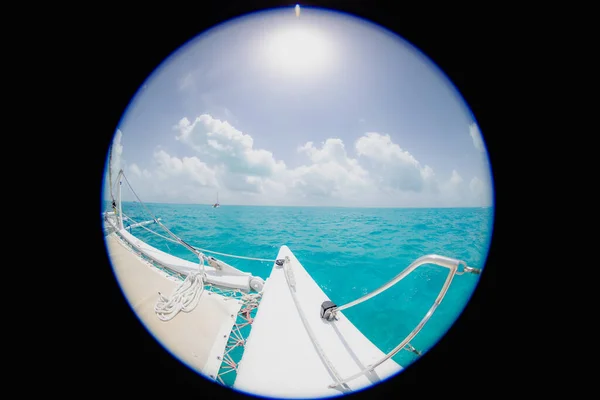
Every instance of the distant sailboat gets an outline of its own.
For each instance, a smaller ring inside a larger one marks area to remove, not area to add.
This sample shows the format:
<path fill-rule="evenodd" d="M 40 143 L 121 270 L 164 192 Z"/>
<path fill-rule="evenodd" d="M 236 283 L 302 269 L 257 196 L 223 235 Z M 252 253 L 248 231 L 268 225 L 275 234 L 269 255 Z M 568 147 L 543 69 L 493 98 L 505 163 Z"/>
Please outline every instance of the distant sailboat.
<path fill-rule="evenodd" d="M 217 208 L 220 207 L 219 201 L 218 198 L 218 191 L 217 194 L 217 199 L 215 203 L 214 205 L 213 203 L 213 208 Z"/>

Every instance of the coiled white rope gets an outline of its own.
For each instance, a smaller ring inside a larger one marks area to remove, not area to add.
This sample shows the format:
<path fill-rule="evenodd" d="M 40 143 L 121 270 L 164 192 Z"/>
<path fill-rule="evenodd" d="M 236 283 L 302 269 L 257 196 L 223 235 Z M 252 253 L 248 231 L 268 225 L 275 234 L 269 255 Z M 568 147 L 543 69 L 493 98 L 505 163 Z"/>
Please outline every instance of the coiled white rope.
<path fill-rule="evenodd" d="M 201 295 L 204 290 L 204 280 L 201 273 L 197 272 L 188 275 L 184 281 L 178 286 L 170 298 L 167 298 L 159 292 L 159 299 L 154 308 L 158 318 L 163 321 L 168 321 L 174 318 L 180 311 L 189 312 L 193 310 L 197 305 Z"/>
<path fill-rule="evenodd" d="M 200 254 L 200 270 L 189 274 L 186 278 L 175 290 L 169 298 L 165 297 L 159 292 L 159 299 L 155 305 L 154 310 L 160 320 L 164 321 L 168 321 L 172 319 L 181 311 L 186 312 L 190 312 L 198 305 L 201 295 L 204 290 L 204 277 L 205 279 L 204 261 L 205 257 Z"/>

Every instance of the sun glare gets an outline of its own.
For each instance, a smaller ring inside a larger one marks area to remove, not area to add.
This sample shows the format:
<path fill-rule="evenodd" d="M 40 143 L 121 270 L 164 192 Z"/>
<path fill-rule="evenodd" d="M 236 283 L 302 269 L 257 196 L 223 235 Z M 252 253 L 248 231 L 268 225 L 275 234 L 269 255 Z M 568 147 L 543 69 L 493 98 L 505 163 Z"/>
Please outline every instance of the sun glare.
<path fill-rule="evenodd" d="M 316 30 L 311 28 L 299 27 L 289 27 L 274 33 L 266 42 L 266 58 L 269 67 L 275 70 L 275 72 L 285 74 L 311 74 L 324 72 L 331 61 L 331 49 L 325 37 Z"/>

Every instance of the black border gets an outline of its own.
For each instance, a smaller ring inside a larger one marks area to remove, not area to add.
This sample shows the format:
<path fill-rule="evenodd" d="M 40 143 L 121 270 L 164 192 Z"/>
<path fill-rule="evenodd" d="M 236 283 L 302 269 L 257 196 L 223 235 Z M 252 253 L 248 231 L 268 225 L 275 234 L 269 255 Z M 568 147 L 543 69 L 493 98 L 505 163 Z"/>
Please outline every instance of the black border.
<path fill-rule="evenodd" d="M 84 273 L 89 276 L 85 305 L 72 305 L 78 316 L 77 331 L 83 334 L 70 336 L 69 348 L 73 350 L 73 363 L 61 370 L 64 385 L 76 379 L 88 382 L 92 394 L 114 395 L 116 390 L 138 396 L 206 396 L 210 390 L 212 397 L 237 396 L 241 394 L 208 383 L 174 359 L 152 338 L 130 310 L 108 265 L 98 214 L 101 184 L 109 142 L 129 102 L 143 82 L 164 59 L 187 41 L 208 28 L 237 16 L 275 6 L 293 6 L 295 2 L 265 1 L 222 1 L 209 2 L 144 4 L 109 8 L 100 5 L 71 20 L 63 29 L 70 62 L 66 72 L 81 93 L 70 101 L 69 112 L 82 118 L 86 131 L 74 146 L 86 149 L 85 160 L 66 159 L 67 166 L 86 164 L 89 168 L 72 171 L 82 177 L 76 185 L 90 194 L 69 206 L 89 217 L 85 225 L 90 231 L 81 235 L 82 255 L 89 255 L 92 238 L 96 261 Z M 495 275 L 500 256 L 498 194 L 500 185 L 498 161 L 503 133 L 497 129 L 498 107 L 502 103 L 501 92 L 506 31 L 498 28 L 504 23 L 499 11 L 488 8 L 428 3 L 412 3 L 348 0 L 344 1 L 313 1 L 300 4 L 326 7 L 364 17 L 397 33 L 414 45 L 438 65 L 455 85 L 471 109 L 481 128 L 492 163 L 496 197 L 494 233 L 485 271 L 469 304 L 452 328 L 430 352 L 397 377 L 347 398 L 422 395 L 462 395 L 476 387 L 496 387 L 503 376 L 492 372 L 500 369 L 498 347 L 508 345 L 496 340 L 497 328 L 501 323 L 493 302 L 498 293 Z"/>

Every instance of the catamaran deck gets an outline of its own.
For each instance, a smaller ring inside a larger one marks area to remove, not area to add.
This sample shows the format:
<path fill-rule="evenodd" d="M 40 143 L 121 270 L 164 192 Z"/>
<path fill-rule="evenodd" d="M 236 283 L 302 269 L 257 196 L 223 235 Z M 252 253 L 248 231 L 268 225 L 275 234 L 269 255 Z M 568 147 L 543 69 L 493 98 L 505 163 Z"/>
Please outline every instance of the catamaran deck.
<path fill-rule="evenodd" d="M 250 393 L 276 397 L 323 397 L 343 394 L 339 389 L 328 388 L 334 381 L 333 373 L 326 366 L 327 360 L 342 379 L 357 373 L 370 364 L 384 357 L 384 353 L 365 337 L 343 314 L 339 312 L 337 321 L 329 322 L 320 318 L 320 308 L 323 301 L 330 300 L 309 275 L 287 246 L 281 246 L 277 259 L 283 259 L 287 256 L 290 260 L 289 267 L 293 275 L 297 305 L 292 294 L 293 289 L 288 286 L 283 267 L 275 265 L 264 287 L 263 296 L 252 326 L 239 367 L 234 388 Z M 401 366 L 390 359 L 376 368 L 373 373 L 361 376 L 349 382 L 348 386 L 355 391 L 389 377 L 401 370 Z M 320 347 L 326 360 L 319 355 Z M 314 340 L 310 336 L 309 332 L 313 332 Z"/>
<path fill-rule="evenodd" d="M 113 234 L 106 237 L 107 246 L 118 281 L 130 304 L 149 331 L 163 346 L 192 368 L 209 376 L 216 377 L 222 362 L 221 358 L 242 302 L 236 299 L 205 291 L 201 296 L 197 307 L 189 312 L 180 312 L 173 320 L 161 321 L 155 313 L 154 306 L 159 298 L 158 291 L 168 297 L 181 282 L 152 267 L 141 259 Z"/>
<path fill-rule="evenodd" d="M 222 374 L 237 371 L 233 388 L 256 395 L 289 398 L 315 398 L 336 396 L 348 391 L 357 391 L 396 374 L 403 368 L 390 358 L 383 362 L 385 354 L 371 342 L 338 310 L 335 321 L 322 320 L 320 313 L 323 302 L 330 300 L 308 273 L 286 245 L 281 247 L 276 262 L 266 283 L 260 278 L 239 270 L 212 257 L 206 260 L 204 254 L 181 240 L 177 241 L 196 254 L 203 263 L 198 265 L 165 253 L 136 238 L 124 229 L 119 184 L 118 205 L 113 204 L 116 213 L 105 213 L 106 227 L 115 232 L 105 237 L 110 257 L 119 282 L 132 307 L 151 333 L 175 356 L 199 372 L 223 383 Z M 145 259 L 181 275 L 188 275 L 193 282 L 198 283 L 196 272 L 202 266 L 204 283 L 216 289 L 221 287 L 230 288 L 240 293 L 254 290 L 260 293 L 244 294 L 239 298 L 228 297 L 206 290 L 201 293 L 198 304 L 188 312 L 182 312 L 167 322 L 158 318 L 155 308 L 161 292 L 168 297 L 182 282 L 151 266 Z M 393 351 L 399 351 L 421 328 L 442 300 L 460 264 L 463 268 L 460 274 L 467 272 L 479 274 L 481 270 L 467 266 L 464 262 L 443 256 L 427 255 L 416 260 L 385 286 L 393 285 L 422 264 L 431 263 L 450 269 L 444 285 L 432 307 L 417 327 Z M 236 346 L 244 346 L 244 353 L 237 364 L 227 352 Z M 241 335 L 238 327 L 245 324 L 253 326 L 246 341 Z M 236 325 L 236 319 L 243 312 L 246 316 L 244 324 Z M 153 216 L 153 220 L 131 225 L 136 226 L 159 221 Z M 230 368 L 219 375 L 222 365 L 227 364 Z M 367 369 L 377 362 L 378 366 L 371 371 Z M 254 318 L 249 314 L 258 308 Z M 121 169 L 117 181 L 124 175 Z M 204 266 L 204 260 L 212 266 Z M 382 286 L 377 293 L 386 289 Z M 233 344 L 227 343 L 231 337 Z"/>
<path fill-rule="evenodd" d="M 281 246 L 277 259 L 290 259 L 283 267 L 275 264 L 263 288 L 261 302 L 253 321 L 250 334 L 245 343 L 243 355 L 237 366 L 237 375 L 233 388 L 256 395 L 279 397 L 327 397 L 341 394 L 348 389 L 328 387 L 333 383 L 358 373 L 368 366 L 384 357 L 384 353 L 365 337 L 342 313 L 338 313 L 338 320 L 329 323 L 320 317 L 320 304 L 329 299 L 296 258 L 287 246 Z M 160 321 L 153 308 L 159 298 L 158 291 L 169 297 L 181 281 L 153 267 L 137 254 L 140 250 L 148 257 L 181 271 L 196 269 L 197 265 L 163 253 L 140 241 L 124 230 L 119 230 L 120 237 L 115 233 L 105 237 L 110 257 L 119 282 L 132 307 L 146 327 L 164 347 L 195 370 L 214 379 L 219 373 L 225 350 L 238 314 L 243 305 L 242 301 L 205 290 L 200 297 L 199 304 L 189 313 L 181 312 L 170 321 Z M 351 391 L 359 390 L 387 378 L 401 370 L 401 366 L 389 359 L 370 373 L 360 376 L 346 383 Z"/>

